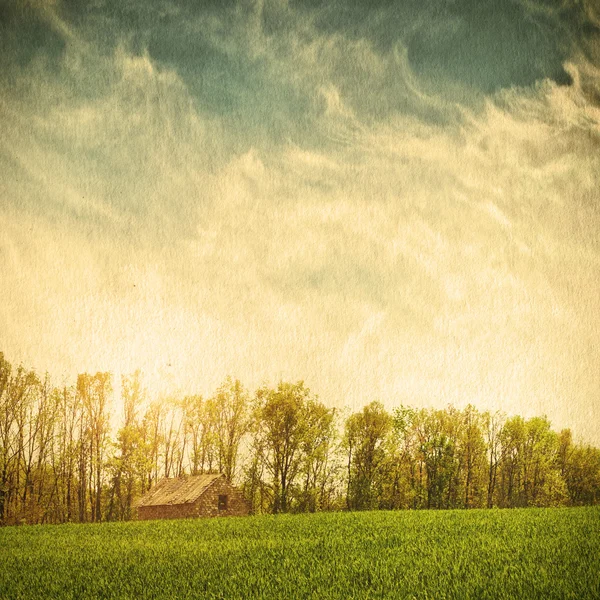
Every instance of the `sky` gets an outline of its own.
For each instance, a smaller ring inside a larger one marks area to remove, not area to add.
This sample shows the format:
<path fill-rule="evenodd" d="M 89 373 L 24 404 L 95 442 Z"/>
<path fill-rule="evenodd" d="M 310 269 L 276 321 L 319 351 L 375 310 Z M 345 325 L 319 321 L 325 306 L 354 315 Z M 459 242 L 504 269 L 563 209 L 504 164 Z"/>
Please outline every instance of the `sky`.
<path fill-rule="evenodd" d="M 547 414 L 555 429 L 571 427 L 577 440 L 600 443 L 600 7 L 592 0 L 334 0 L 174 1 L 168 0 L 0 0 L 0 349 L 9 361 L 70 382 L 81 372 L 111 371 L 116 378 L 140 368 L 150 394 L 212 394 L 228 374 L 253 390 L 263 383 L 302 380 L 325 404 L 356 410 L 375 399 L 387 406 L 443 407 L 450 404 L 531 416 Z"/>

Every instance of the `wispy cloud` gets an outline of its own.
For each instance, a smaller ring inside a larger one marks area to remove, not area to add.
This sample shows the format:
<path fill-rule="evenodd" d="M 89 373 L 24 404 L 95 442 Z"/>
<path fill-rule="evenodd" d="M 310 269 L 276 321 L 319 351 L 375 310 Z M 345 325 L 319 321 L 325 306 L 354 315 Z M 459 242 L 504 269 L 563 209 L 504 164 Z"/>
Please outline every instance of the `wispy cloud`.
<path fill-rule="evenodd" d="M 438 45 L 415 59 L 415 36 L 433 16 L 433 4 L 411 11 L 381 5 L 371 14 L 349 2 L 336 21 L 327 23 L 332 9 L 267 1 L 200 8 L 168 2 L 79 9 L 66 2 L 27 8 L 10 18 L 20 28 L 42 28 L 45 33 L 21 53 L 8 38 L 0 106 L 1 126 L 0 338 L 6 355 L 57 374 L 100 369 L 128 371 L 141 366 L 153 386 L 209 392 L 230 372 L 251 386 L 280 377 L 305 380 L 326 402 L 358 406 L 376 397 L 388 403 L 473 403 L 520 412 L 547 412 L 553 420 L 595 440 L 600 384 L 597 311 L 600 295 L 597 191 L 600 171 L 599 67 L 574 35 L 574 7 L 565 15 L 523 4 L 512 15 L 502 8 L 497 16 L 506 27 L 525 13 L 540 36 L 518 40 L 524 56 L 534 60 L 525 82 L 505 65 L 492 86 L 437 59 Z M 463 1 L 447 26 L 436 16 L 447 45 L 461 32 L 472 6 Z M 471 68 L 485 68 L 490 47 L 474 53 Z M 496 13 L 484 3 L 482 34 Z M 457 62 L 467 40 L 455 46 L 448 60 Z M 392 37 L 398 18 L 405 24 Z"/>

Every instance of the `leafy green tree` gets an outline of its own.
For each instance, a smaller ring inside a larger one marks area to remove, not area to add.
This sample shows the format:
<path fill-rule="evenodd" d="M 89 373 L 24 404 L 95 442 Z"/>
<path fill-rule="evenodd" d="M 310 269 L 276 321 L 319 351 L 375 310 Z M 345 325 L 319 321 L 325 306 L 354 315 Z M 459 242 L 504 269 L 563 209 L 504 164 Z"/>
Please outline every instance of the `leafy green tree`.
<path fill-rule="evenodd" d="M 461 479 L 460 483 L 463 488 L 462 498 L 457 498 L 454 506 L 468 508 L 484 506 L 485 498 L 486 445 L 484 437 L 485 418 L 472 405 L 468 405 L 465 409 L 457 414 L 457 431 Z"/>
<path fill-rule="evenodd" d="M 503 427 L 504 417 L 499 411 L 492 413 L 486 412 L 483 414 L 484 426 L 484 438 L 486 446 L 487 464 L 487 475 L 486 504 L 487 508 L 492 508 L 495 500 L 497 481 L 501 450 L 501 432 Z"/>
<path fill-rule="evenodd" d="M 306 407 L 310 393 L 301 381 L 295 384 L 280 382 L 276 389 L 262 388 L 257 391 L 257 402 L 254 415 L 258 425 L 255 431 L 260 440 L 258 448 L 262 449 L 262 458 L 271 482 L 273 493 L 273 513 L 287 512 L 289 508 L 290 492 L 300 471 L 302 460 L 302 447 L 308 431 L 308 423 L 306 417 Z"/>
<path fill-rule="evenodd" d="M 524 446 L 523 481 L 526 506 L 551 506 L 563 503 L 566 496 L 566 488 L 560 485 L 557 461 L 559 442 L 557 434 L 551 430 L 551 425 L 547 417 L 533 417 L 526 422 L 526 437 Z"/>
<path fill-rule="evenodd" d="M 163 425 L 165 412 L 163 403 L 153 400 L 145 411 L 142 421 L 141 431 L 142 435 L 142 443 L 146 460 L 143 465 L 142 489 L 142 493 L 148 490 L 157 482 L 160 475 L 160 463 Z"/>
<path fill-rule="evenodd" d="M 372 509 L 378 507 L 382 499 L 384 479 L 383 480 L 386 452 L 386 448 L 392 428 L 392 418 L 380 402 L 372 402 L 360 412 L 352 414 L 346 421 L 345 428 L 344 443 L 347 453 L 347 468 L 348 472 L 347 495 L 347 505 L 349 509 L 358 510 Z"/>
<path fill-rule="evenodd" d="M 206 441 L 203 435 L 205 428 L 204 422 L 205 412 L 205 404 L 201 395 L 191 395 L 185 397 L 183 401 L 184 423 L 186 434 L 189 438 L 191 446 L 189 452 L 190 471 L 193 476 L 203 472 L 206 456 Z"/>
<path fill-rule="evenodd" d="M 329 409 L 315 399 L 309 398 L 305 407 L 305 416 L 307 427 L 301 447 L 302 456 L 301 473 L 303 484 L 299 509 L 305 512 L 315 512 L 326 504 L 326 491 L 333 475 L 331 467 L 331 463 L 336 436 L 335 425 L 335 409 Z"/>
<path fill-rule="evenodd" d="M 451 431 L 449 416 L 446 411 L 430 410 L 424 420 L 422 431 L 420 449 L 427 476 L 427 508 L 449 508 L 451 493 L 450 485 L 457 466 L 456 449 L 456 440 Z"/>
<path fill-rule="evenodd" d="M 577 445 L 572 447 L 566 462 L 564 470 L 564 478 L 566 485 L 570 502 L 573 506 L 591 505 L 600 503 L 600 449 L 588 445 L 582 446 Z"/>
<path fill-rule="evenodd" d="M 132 507 L 134 498 L 142 493 L 143 482 L 144 460 L 143 434 L 139 418 L 139 411 L 145 399 L 145 391 L 142 386 L 140 372 L 136 371 L 131 376 L 122 376 L 121 394 L 123 406 L 123 423 L 117 434 L 116 451 L 110 462 L 110 467 L 113 473 L 107 519 L 129 520 L 132 515 Z"/>
<path fill-rule="evenodd" d="M 328 409 L 313 396 L 303 382 L 293 383 L 280 382 L 276 388 L 263 387 L 256 391 L 253 413 L 253 442 L 252 447 L 255 457 L 247 473 L 246 488 L 254 500 L 258 491 L 263 507 L 266 496 L 270 493 L 272 513 L 287 512 L 293 509 L 310 510 L 319 503 L 319 490 L 324 490 L 327 483 L 327 465 L 332 437 L 333 411 Z M 255 479 L 260 474 L 260 480 Z"/>
<path fill-rule="evenodd" d="M 500 476 L 499 505 L 503 507 L 513 507 L 524 506 L 523 463 L 526 428 L 524 419 L 518 415 L 507 419 L 500 434 L 501 444 Z"/>
<path fill-rule="evenodd" d="M 557 434 L 551 430 L 550 423 L 546 417 L 534 417 L 526 421 L 520 415 L 507 420 L 500 435 L 502 447 L 500 468 L 501 472 L 500 505 L 511 507 L 542 506 L 557 505 L 564 503 L 566 499 L 566 489 L 560 475 L 559 456 L 560 443 Z"/>
<path fill-rule="evenodd" d="M 199 394 L 147 403 L 138 372 L 122 379 L 123 416 L 114 439 L 109 428 L 111 377 L 109 373 L 79 374 L 75 385 L 54 388 L 48 375 L 42 378 L 21 366 L 13 368 L 0 352 L 0 524 L 131 519 L 134 498 L 150 489 L 159 477 L 222 470 L 231 481 L 243 473 L 242 487 L 255 512 L 319 511 L 345 507 L 349 509 L 450 508 L 582 505 L 600 503 L 600 449 L 574 443 L 570 429 L 555 433 L 546 417 L 505 419 L 500 413 L 480 413 L 476 408 L 417 409 L 400 406 L 391 415 L 376 401 L 340 422 L 335 411 L 325 406 L 300 382 L 261 387 L 252 399 L 239 381 L 229 378 L 205 401 Z"/>
<path fill-rule="evenodd" d="M 186 452 L 187 439 L 184 414 L 185 406 L 183 401 L 174 397 L 169 397 L 163 400 L 163 428 L 161 437 L 162 443 L 162 453 L 164 472 L 164 477 L 180 477 L 184 472 L 184 464 Z"/>
<path fill-rule="evenodd" d="M 33 482 L 32 474 L 40 423 L 37 411 L 37 404 L 40 382 L 35 373 L 20 366 L 13 372 L 12 367 L 0 353 L 0 518 L 4 521 L 20 522 L 27 520 L 27 503 Z"/>
<path fill-rule="evenodd" d="M 5 522 L 8 499 L 10 491 L 10 477 L 12 470 L 12 463 L 16 455 L 13 445 L 13 438 L 12 434 L 15 417 L 14 402 L 11 396 L 11 385 L 12 365 L 5 359 L 4 354 L 0 352 L 0 524 Z"/>
<path fill-rule="evenodd" d="M 228 379 L 221 385 L 212 401 L 215 426 L 214 426 L 218 455 L 219 471 L 225 474 L 228 481 L 233 481 L 236 473 L 241 441 L 248 431 L 250 426 L 250 396 L 239 380 Z"/>
<path fill-rule="evenodd" d="M 89 443 L 89 450 L 86 457 L 86 448 L 82 446 L 81 457 L 82 461 L 89 461 L 89 468 L 81 471 L 88 476 L 88 495 L 90 503 L 90 515 L 93 522 L 102 520 L 102 495 L 105 454 L 109 432 L 109 403 L 112 390 L 111 379 L 111 374 L 107 372 L 99 372 L 94 375 L 84 374 L 79 375 L 77 379 L 77 393 L 81 400 L 86 421 L 81 425 L 86 427 L 86 435 L 81 438 L 80 443 Z M 86 485 L 81 480 L 80 485 Z M 82 516 L 85 521 L 85 512 Z"/>
<path fill-rule="evenodd" d="M 393 410 L 392 423 L 392 431 L 391 442 L 388 447 L 386 471 L 386 475 L 383 492 L 383 504 L 386 509 L 399 509 L 416 508 L 417 484 L 417 466 L 416 456 L 418 444 L 415 427 L 418 414 L 415 409 L 401 405 Z"/>
<path fill-rule="evenodd" d="M 77 440 L 78 424 L 80 417 L 80 406 L 74 386 L 64 386 L 56 391 L 56 401 L 58 406 L 59 420 L 54 440 L 54 450 L 52 456 L 52 467 L 56 477 L 57 494 L 60 498 L 55 517 L 55 522 L 70 522 L 76 520 L 76 504 L 78 484 L 77 476 L 78 441 Z"/>

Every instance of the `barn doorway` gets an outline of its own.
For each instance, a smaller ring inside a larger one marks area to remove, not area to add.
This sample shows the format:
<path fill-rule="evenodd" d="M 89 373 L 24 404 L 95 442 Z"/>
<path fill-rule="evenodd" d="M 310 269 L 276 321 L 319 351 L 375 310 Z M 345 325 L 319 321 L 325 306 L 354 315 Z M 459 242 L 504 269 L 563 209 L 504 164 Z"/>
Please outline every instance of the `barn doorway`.
<path fill-rule="evenodd" d="M 226 495 L 219 495 L 218 500 L 218 508 L 219 512 L 224 511 L 226 511 L 228 507 L 228 496 Z"/>

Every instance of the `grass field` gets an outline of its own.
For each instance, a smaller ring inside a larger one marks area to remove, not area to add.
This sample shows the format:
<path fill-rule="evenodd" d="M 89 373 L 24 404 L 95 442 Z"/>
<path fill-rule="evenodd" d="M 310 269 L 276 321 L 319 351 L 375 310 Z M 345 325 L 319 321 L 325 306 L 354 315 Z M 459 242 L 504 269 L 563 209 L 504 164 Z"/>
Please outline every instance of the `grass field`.
<path fill-rule="evenodd" d="M 442 511 L 349 513 L 194 520 L 0 528 L 0 598 L 279 598 L 463 598 L 541 598 L 600 598 L 600 507 L 575 509 L 539 509 L 488 511 Z"/>

